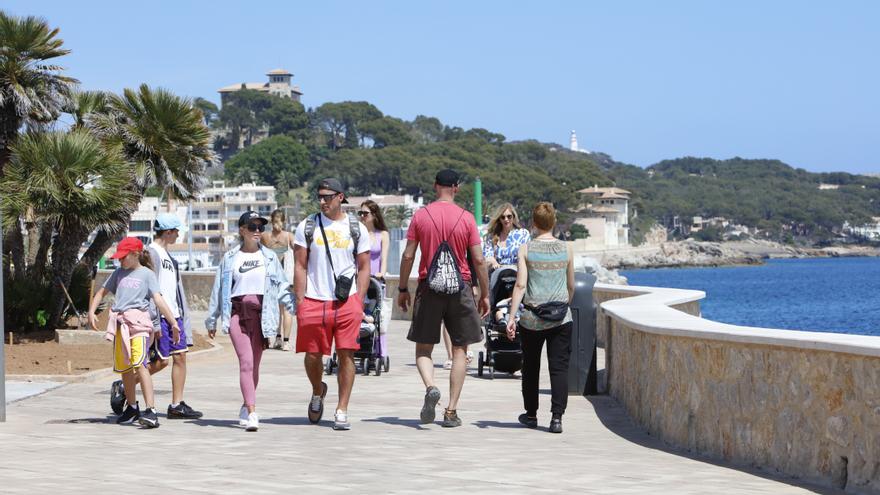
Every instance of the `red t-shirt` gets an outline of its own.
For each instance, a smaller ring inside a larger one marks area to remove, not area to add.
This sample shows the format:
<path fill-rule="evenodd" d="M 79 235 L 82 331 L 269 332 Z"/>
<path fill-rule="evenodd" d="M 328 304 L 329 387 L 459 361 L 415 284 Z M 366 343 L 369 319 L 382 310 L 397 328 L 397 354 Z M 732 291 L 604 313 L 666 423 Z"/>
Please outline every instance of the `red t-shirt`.
<path fill-rule="evenodd" d="M 441 242 L 447 240 L 455 257 L 464 280 L 470 283 L 471 274 L 466 255 L 468 248 L 481 243 L 474 216 L 470 213 L 453 203 L 444 201 L 436 201 L 425 207 L 416 211 L 408 228 L 407 239 L 419 242 L 421 254 L 418 279 L 426 279 L 428 268 Z"/>

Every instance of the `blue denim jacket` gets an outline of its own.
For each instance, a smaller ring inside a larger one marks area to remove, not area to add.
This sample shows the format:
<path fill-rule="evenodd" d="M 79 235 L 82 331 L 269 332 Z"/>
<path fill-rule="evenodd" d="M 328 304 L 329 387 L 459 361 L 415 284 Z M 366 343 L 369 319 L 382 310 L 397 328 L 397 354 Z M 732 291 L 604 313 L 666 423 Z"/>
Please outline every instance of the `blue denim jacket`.
<path fill-rule="evenodd" d="M 283 304 L 291 313 L 295 313 L 295 304 L 293 295 L 290 289 L 290 284 L 275 253 L 261 244 L 260 249 L 266 263 L 266 277 L 261 318 L 263 337 L 272 337 L 276 335 L 279 322 L 279 304 Z M 212 290 L 208 311 L 208 317 L 205 322 L 206 328 L 210 331 L 216 330 L 217 318 L 221 317 L 221 328 L 223 333 L 229 333 L 232 305 L 231 296 L 233 263 L 235 256 L 240 250 L 240 245 L 225 253 L 216 274 Z"/>

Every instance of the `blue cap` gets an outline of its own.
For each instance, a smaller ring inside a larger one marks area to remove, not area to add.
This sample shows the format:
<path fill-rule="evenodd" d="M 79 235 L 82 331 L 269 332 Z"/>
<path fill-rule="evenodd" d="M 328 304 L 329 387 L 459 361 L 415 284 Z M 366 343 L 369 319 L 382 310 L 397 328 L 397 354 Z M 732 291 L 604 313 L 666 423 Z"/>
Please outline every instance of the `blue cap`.
<path fill-rule="evenodd" d="M 157 217 L 154 223 L 154 231 L 160 231 L 176 229 L 181 230 L 182 223 L 177 216 L 171 213 L 160 213 Z"/>

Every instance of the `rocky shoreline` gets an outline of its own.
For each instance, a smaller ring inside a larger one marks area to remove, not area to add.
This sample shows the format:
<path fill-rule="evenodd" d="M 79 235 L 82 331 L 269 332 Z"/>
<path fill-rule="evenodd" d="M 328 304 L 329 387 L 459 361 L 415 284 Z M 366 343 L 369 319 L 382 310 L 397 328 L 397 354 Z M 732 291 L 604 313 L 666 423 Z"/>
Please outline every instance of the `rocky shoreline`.
<path fill-rule="evenodd" d="M 685 240 L 665 242 L 654 245 L 612 250 L 594 251 L 578 253 L 580 257 L 595 260 L 595 262 L 584 261 L 583 265 L 591 265 L 589 271 L 596 271 L 597 266 L 609 271 L 627 269 L 691 267 L 711 267 L 741 265 L 760 265 L 767 259 L 826 257 L 855 257 L 880 256 L 880 249 L 866 246 L 841 246 L 821 248 L 804 248 L 784 245 L 773 242 L 758 240 L 714 243 Z M 609 272 L 603 272 L 603 277 L 610 283 L 620 283 L 614 279 L 626 279 Z"/>

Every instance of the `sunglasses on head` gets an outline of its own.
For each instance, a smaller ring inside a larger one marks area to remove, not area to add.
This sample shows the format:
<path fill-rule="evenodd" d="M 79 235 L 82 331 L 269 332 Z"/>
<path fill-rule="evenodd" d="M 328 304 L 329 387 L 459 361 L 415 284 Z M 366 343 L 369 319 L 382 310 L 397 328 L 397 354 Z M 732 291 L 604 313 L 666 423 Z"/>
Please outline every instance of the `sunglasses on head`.
<path fill-rule="evenodd" d="M 266 226 L 261 223 L 250 223 L 246 226 L 248 231 L 253 232 L 263 232 L 265 231 L 265 227 Z"/>
<path fill-rule="evenodd" d="M 513 219 L 514 217 L 514 215 L 512 214 L 505 214 L 501 215 L 501 218 L 506 219 Z"/>
<path fill-rule="evenodd" d="M 371 214 L 371 212 L 369 211 L 358 211 L 358 215 L 362 217 L 365 217 Z"/>
<path fill-rule="evenodd" d="M 330 201 L 340 193 L 333 193 L 331 194 L 323 194 L 325 195 L 320 194 L 316 195 L 319 202 L 323 201 L 324 202 L 328 202 Z"/>

